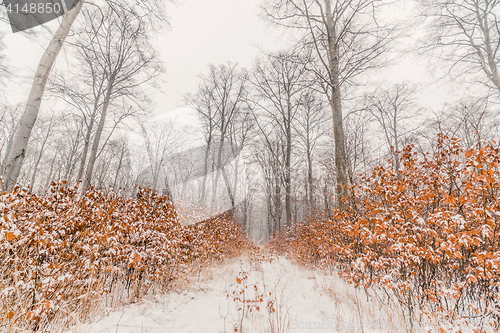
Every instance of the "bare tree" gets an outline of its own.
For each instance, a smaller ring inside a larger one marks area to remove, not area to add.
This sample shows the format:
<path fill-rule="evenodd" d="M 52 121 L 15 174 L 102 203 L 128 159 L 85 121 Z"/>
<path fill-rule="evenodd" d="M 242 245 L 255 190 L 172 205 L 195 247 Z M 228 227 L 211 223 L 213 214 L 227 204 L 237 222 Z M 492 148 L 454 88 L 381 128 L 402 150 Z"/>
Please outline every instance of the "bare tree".
<path fill-rule="evenodd" d="M 80 112 L 80 117 L 86 128 L 81 132 L 84 137 L 83 150 L 81 154 L 79 170 L 75 180 L 81 181 L 84 172 L 91 140 L 92 133 L 95 125 L 99 109 L 102 105 L 103 86 L 104 80 L 96 74 L 91 63 L 92 59 L 83 57 L 81 60 L 82 68 L 75 66 L 78 73 L 72 75 L 69 71 L 64 74 L 58 73 L 54 73 L 48 87 L 50 93 L 65 102 L 68 106 L 77 110 Z"/>
<path fill-rule="evenodd" d="M 78 162 L 78 157 L 81 145 L 83 139 L 84 123 L 83 119 L 76 114 L 71 113 L 61 115 L 61 123 L 64 125 L 57 131 L 60 133 L 59 140 L 64 140 L 65 146 L 66 146 L 61 152 L 64 163 L 64 171 L 63 180 L 68 181 L 67 185 L 71 184 L 74 176 L 74 171 Z"/>
<path fill-rule="evenodd" d="M 283 190 L 283 182 L 282 175 L 283 171 L 281 158 L 283 154 L 283 148 L 282 141 L 270 135 L 267 135 L 256 141 L 254 146 L 259 147 L 254 154 L 254 158 L 260 167 L 264 178 L 266 199 L 268 235 L 272 235 L 276 232 L 280 232 L 283 226 L 282 205 L 283 198 L 282 194 Z"/>
<path fill-rule="evenodd" d="M 206 184 L 212 147 L 216 150 L 213 156 L 214 161 L 211 168 L 215 173 L 212 184 L 212 207 L 216 206 L 218 186 L 222 174 L 228 194 L 231 199 L 233 208 L 235 204 L 233 187 L 226 175 L 224 166 L 229 158 L 235 157 L 227 153 L 227 147 L 233 149 L 231 131 L 235 129 L 235 123 L 245 111 L 246 105 L 246 97 L 247 75 L 234 64 L 229 63 L 217 66 L 209 65 L 209 74 L 200 76 L 201 82 L 197 93 L 186 97 L 186 103 L 200 114 L 205 131 L 206 146 L 205 151 L 205 173 L 202 185 L 200 202 L 203 202 L 206 195 Z"/>
<path fill-rule="evenodd" d="M 230 144 L 231 152 L 229 156 L 234 157 L 234 167 L 230 170 L 234 178 L 231 180 L 226 168 L 223 169 L 223 175 L 228 188 L 233 192 L 231 202 L 233 209 L 235 208 L 235 201 L 239 199 L 243 199 L 237 212 L 241 214 L 241 218 L 243 227 L 246 231 L 250 217 L 250 207 L 252 198 L 248 186 L 245 160 L 249 157 L 245 152 L 250 145 L 253 136 L 256 132 L 255 120 L 249 109 L 245 109 L 243 112 L 239 112 L 230 126 L 228 135 Z M 244 198 L 240 198 L 243 194 Z"/>
<path fill-rule="evenodd" d="M 161 67 L 154 51 L 149 42 L 149 37 L 145 27 L 145 23 L 139 15 L 130 11 L 126 11 L 119 7 L 109 7 L 106 11 L 86 10 L 82 13 L 86 19 L 77 42 L 79 53 L 89 67 L 92 79 L 97 78 L 97 87 L 102 90 L 95 94 L 94 109 L 98 105 L 100 114 L 82 187 L 83 193 L 87 190 L 92 178 L 93 169 L 99 150 L 102 135 L 106 121 L 108 110 L 115 100 L 128 100 L 131 108 L 142 108 L 146 99 L 142 91 L 142 86 L 146 83 L 152 83 L 161 71 Z M 102 97 L 102 106 L 100 101 Z"/>
<path fill-rule="evenodd" d="M 467 147 L 473 147 L 477 144 L 481 144 L 481 141 L 486 141 L 494 139 L 498 133 L 498 127 L 499 121 L 498 116 L 498 112 L 495 112 L 495 103 L 491 103 L 487 98 L 474 98 L 463 99 L 451 104 L 445 106 L 441 112 L 435 114 L 434 118 L 427 122 L 426 127 L 421 135 L 426 138 L 432 147 L 438 132 L 444 133 L 450 137 L 456 137 L 462 140 Z"/>
<path fill-rule="evenodd" d="M 347 167 L 343 121 L 342 102 L 343 96 L 340 90 L 345 83 L 351 83 L 356 76 L 380 65 L 379 60 L 389 46 L 396 28 L 379 25 L 376 17 L 379 7 L 385 3 L 377 0 L 343 0 L 339 1 L 323 0 L 269 0 L 264 6 L 267 16 L 277 23 L 303 32 L 304 36 L 302 45 L 312 53 L 316 60 L 315 65 L 309 67 L 316 75 L 323 92 L 327 96 L 332 113 L 335 148 L 335 157 L 337 188 L 337 196 L 342 196 L 342 187 L 347 184 Z"/>
<path fill-rule="evenodd" d="M 81 9 L 84 0 L 80 0 L 75 7 L 63 16 L 61 23 L 58 29 L 55 33 L 49 45 L 45 51 L 41 59 L 35 74 L 31 90 L 27 101 L 25 110 L 18 126 L 14 137 L 12 146 L 7 156 L 3 174 L 4 189 L 8 191 L 12 189 L 16 182 L 20 172 L 25 156 L 32 129 L 36 120 L 41 103 L 48 77 L 53 65 L 72 26 Z"/>
<path fill-rule="evenodd" d="M 51 116 L 50 119 L 45 119 L 47 120 L 41 122 L 40 126 L 38 126 L 40 130 L 39 138 L 34 138 L 39 146 L 40 147 L 36 147 L 34 157 L 34 163 L 32 169 L 32 174 L 30 182 L 31 188 L 33 191 L 36 178 L 39 168 L 40 162 L 48 144 L 48 140 L 55 126 L 55 121 L 54 116 Z"/>
<path fill-rule="evenodd" d="M 1 157 L 0 174 L 3 173 L 7 160 L 7 157 L 11 148 L 15 133 L 19 124 L 21 105 L 14 106 L 6 104 L 3 107 L 3 111 L 0 118 L 1 119 L 0 123 L 2 136 L 1 134 L 0 139 L 0 152 L 2 153 Z"/>
<path fill-rule="evenodd" d="M 357 177 L 358 171 L 362 171 L 365 175 L 374 159 L 372 156 L 375 152 L 373 150 L 373 143 L 375 136 L 370 131 L 372 120 L 364 114 L 356 112 L 352 112 L 345 118 L 346 128 L 346 154 L 348 162 L 348 173 L 351 183 L 356 183 L 359 179 Z"/>
<path fill-rule="evenodd" d="M 404 140 L 411 134 L 415 132 L 419 127 L 417 119 L 420 110 L 416 103 L 414 97 L 415 88 L 407 83 L 400 83 L 388 88 L 384 88 L 373 94 L 367 97 L 367 110 L 378 124 L 391 155 L 395 174 L 399 177 L 399 173 L 401 168 L 400 161 L 400 155 L 401 149 L 405 144 Z M 407 123 L 411 118 L 412 124 Z"/>
<path fill-rule="evenodd" d="M 169 167 L 169 158 L 178 152 L 179 148 L 186 144 L 185 138 L 180 137 L 179 128 L 175 128 L 176 124 L 172 119 L 167 122 L 164 121 L 158 124 L 153 122 L 149 122 L 144 124 L 140 124 L 141 133 L 145 143 L 146 151 L 148 156 L 149 166 L 151 174 L 151 183 L 149 185 L 155 188 L 159 188 L 169 182 L 176 181 L 173 179 L 168 179 L 167 174 L 163 180 L 165 169 Z"/>
<path fill-rule="evenodd" d="M 216 133 L 215 122 L 215 104 L 214 106 L 212 87 L 209 80 L 208 80 L 201 76 L 201 81 L 199 85 L 196 94 L 187 94 L 185 98 L 185 103 L 190 107 L 197 111 L 200 116 L 203 129 L 203 133 L 205 141 L 204 154 L 204 166 L 203 175 L 200 194 L 199 205 L 204 205 L 206 198 L 208 172 L 209 174 L 210 159 L 215 138 Z M 212 164 L 212 172 L 213 170 L 213 162 Z"/>
<path fill-rule="evenodd" d="M 292 155 L 293 145 L 292 138 L 299 110 L 303 102 L 304 89 L 307 82 L 306 77 L 306 68 L 307 60 L 297 55 L 286 53 L 267 56 L 267 61 L 263 63 L 258 63 L 254 71 L 252 81 L 256 91 L 256 95 L 253 101 L 255 119 L 266 147 L 274 156 L 273 163 L 283 164 L 282 173 L 279 171 L 285 194 L 285 222 L 287 226 L 292 224 Z M 276 149 L 276 145 L 282 145 L 282 149 Z"/>
<path fill-rule="evenodd" d="M 498 71 L 498 66 L 500 59 L 498 52 L 500 45 L 500 23 L 498 19 L 500 4 L 499 0 L 421 0 L 424 15 L 431 18 L 430 38 L 426 38 L 426 47 L 438 51 L 436 55 L 450 63 L 450 72 L 454 70 L 460 75 L 482 73 L 486 79 L 482 81 L 500 92 L 500 75 Z"/>
<path fill-rule="evenodd" d="M 325 138 L 328 132 L 325 124 L 328 119 L 323 101 L 316 96 L 313 91 L 306 91 L 302 98 L 296 125 L 294 125 L 296 132 L 305 151 L 306 165 L 306 192 L 307 208 L 306 206 L 307 215 L 311 215 L 315 210 L 315 187 L 313 167 L 314 155 L 320 139 Z"/>
<path fill-rule="evenodd" d="M 15 184 L 19 175 L 26 153 L 27 148 L 32 129 L 36 121 L 48 78 L 54 63 L 65 41 L 71 30 L 73 24 L 79 15 L 85 0 L 77 0 L 73 8 L 63 15 L 60 25 L 52 38 L 41 59 L 35 73 L 32 86 L 27 101 L 25 109 L 13 141 L 2 176 L 5 190 L 11 190 Z M 164 12 L 166 2 L 161 0 L 141 1 L 122 1 L 106 0 L 103 5 L 113 8 L 118 7 L 131 14 L 135 12 L 146 21 L 150 31 L 160 30 L 162 23 L 166 23 L 166 18 Z M 65 1 L 62 2 L 64 8 Z"/>

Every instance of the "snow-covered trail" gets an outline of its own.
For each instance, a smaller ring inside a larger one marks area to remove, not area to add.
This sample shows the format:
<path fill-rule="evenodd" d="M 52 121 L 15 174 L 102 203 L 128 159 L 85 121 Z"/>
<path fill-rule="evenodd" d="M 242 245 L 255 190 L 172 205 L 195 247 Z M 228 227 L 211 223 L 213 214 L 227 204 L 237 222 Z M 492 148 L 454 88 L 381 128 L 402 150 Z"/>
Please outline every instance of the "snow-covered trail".
<path fill-rule="evenodd" d="M 239 332 L 404 332 L 405 321 L 395 311 L 375 300 L 368 302 L 365 293 L 347 284 L 335 275 L 326 275 L 319 271 L 308 270 L 292 264 L 290 260 L 279 258 L 272 260 L 257 260 L 252 257 L 243 256 L 224 264 L 206 268 L 191 276 L 177 291 L 116 310 L 90 324 L 80 325 L 73 330 L 80 332 L 91 333 L 98 332 L 129 333 L 142 332 L 158 333 L 183 332 L 202 333 Z"/>

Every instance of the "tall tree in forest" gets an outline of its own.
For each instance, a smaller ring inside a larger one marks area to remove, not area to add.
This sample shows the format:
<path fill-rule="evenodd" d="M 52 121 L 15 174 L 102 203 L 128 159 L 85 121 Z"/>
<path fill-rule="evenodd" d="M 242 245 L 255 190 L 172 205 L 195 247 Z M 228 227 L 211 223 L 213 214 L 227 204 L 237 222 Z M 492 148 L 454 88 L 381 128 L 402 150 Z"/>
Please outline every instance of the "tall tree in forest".
<path fill-rule="evenodd" d="M 311 90 L 306 90 L 302 97 L 297 119 L 297 124 L 294 125 L 301 144 L 305 152 L 306 168 L 306 179 L 305 183 L 306 193 L 306 211 L 309 216 L 315 212 L 316 205 L 315 200 L 315 186 L 313 166 L 314 155 L 320 138 L 325 137 L 327 133 L 325 125 L 328 119 L 323 101 Z"/>
<path fill-rule="evenodd" d="M 206 186 L 208 170 L 210 163 L 209 159 L 212 154 L 212 146 L 216 149 L 213 155 L 212 169 L 216 172 L 212 184 L 212 198 L 211 207 L 217 206 L 217 190 L 220 178 L 224 171 L 224 161 L 227 157 L 226 149 L 231 143 L 231 131 L 234 127 L 235 122 L 245 110 L 246 106 L 247 83 L 248 79 L 246 74 L 238 68 L 235 64 L 228 63 L 217 66 L 209 65 L 209 74 L 200 76 L 201 82 L 197 92 L 193 95 L 186 96 L 186 103 L 200 114 L 205 132 L 206 145 L 204 157 L 205 161 L 205 167 L 204 178 L 202 184 L 200 204 L 203 203 L 206 196 Z M 233 196 L 232 185 L 224 178 L 229 197 Z"/>
<path fill-rule="evenodd" d="M 390 27 L 381 25 L 382 19 L 377 17 L 380 7 L 386 2 L 377 0 L 268 0 L 263 7 L 267 16 L 275 22 L 286 27 L 295 29 L 304 33 L 301 46 L 312 53 L 316 61 L 310 68 L 315 74 L 321 86 L 321 89 L 328 99 L 332 113 L 335 148 L 335 158 L 337 189 L 338 198 L 343 195 L 343 186 L 347 184 L 347 167 L 342 105 L 343 95 L 341 89 L 345 83 L 351 84 L 353 79 L 360 74 L 380 65 L 378 61 L 388 48 L 393 38 L 396 29 L 394 25 Z"/>
<path fill-rule="evenodd" d="M 83 182 L 82 191 L 86 191 L 91 183 L 93 171 L 101 142 L 101 138 L 109 109 L 115 100 L 127 100 L 130 108 L 141 108 L 146 98 L 142 90 L 144 84 L 153 82 L 161 71 L 161 67 L 153 48 L 150 44 L 144 21 L 138 14 L 118 7 L 109 7 L 106 11 L 86 10 L 83 13 L 86 19 L 82 31 L 78 36 L 78 51 L 85 64 L 92 79 L 94 89 L 100 89 L 99 93 L 95 94 L 94 107 L 99 107 L 99 119 L 90 152 Z"/>
<path fill-rule="evenodd" d="M 16 183 L 25 157 L 28 144 L 33 127 L 35 123 L 42 100 L 47 80 L 53 65 L 72 26 L 81 9 L 84 0 L 80 0 L 73 9 L 66 13 L 62 18 L 61 23 L 45 51 L 41 59 L 35 74 L 24 112 L 16 131 L 11 148 L 7 155 L 2 177 L 4 190 L 8 191 L 12 189 Z"/>
<path fill-rule="evenodd" d="M 289 226 L 292 222 L 292 155 L 293 145 L 292 138 L 298 115 L 299 109 L 302 105 L 305 88 L 307 84 L 306 75 L 307 59 L 292 53 L 281 53 L 268 56 L 265 62 L 258 63 L 253 73 L 252 82 L 256 91 L 253 106 L 256 121 L 266 146 L 275 157 L 277 162 L 283 165 L 281 179 L 285 194 L 285 223 Z M 278 141 L 284 148 L 276 150 L 274 140 Z"/>
<path fill-rule="evenodd" d="M 65 41 L 71 30 L 73 24 L 80 13 L 85 0 L 77 0 L 73 8 L 65 13 L 62 17 L 60 25 L 54 34 L 41 59 L 35 74 L 24 112 L 16 131 L 11 148 L 7 156 L 2 175 L 3 188 L 7 191 L 11 190 L 15 185 L 21 169 L 26 153 L 32 129 L 36 121 L 44 93 L 46 84 L 52 68 L 57 57 Z M 102 6 L 106 8 L 110 7 L 115 8 L 120 7 L 123 11 L 132 12 L 138 12 L 140 17 L 144 18 L 150 31 L 153 27 L 157 32 L 166 20 L 164 13 L 166 2 L 161 0 L 141 1 L 109 0 L 105 0 Z M 65 3 L 63 0 L 63 8 Z"/>

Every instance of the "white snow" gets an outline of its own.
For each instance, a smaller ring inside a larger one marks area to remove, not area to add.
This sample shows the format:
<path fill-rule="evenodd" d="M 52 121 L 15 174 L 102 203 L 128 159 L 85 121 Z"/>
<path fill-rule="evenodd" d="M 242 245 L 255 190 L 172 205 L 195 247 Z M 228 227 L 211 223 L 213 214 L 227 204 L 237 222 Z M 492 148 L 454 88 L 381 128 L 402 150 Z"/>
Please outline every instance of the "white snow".
<path fill-rule="evenodd" d="M 199 333 L 242 332 L 273 332 L 407 332 L 409 325 L 400 314 L 397 304 L 385 305 L 383 301 L 374 297 L 368 300 L 364 291 L 346 283 L 335 274 L 328 274 L 323 271 L 304 269 L 283 258 L 277 258 L 271 261 L 257 261 L 244 256 L 222 265 L 215 265 L 194 273 L 177 287 L 175 291 L 114 310 L 89 324 L 82 324 L 71 331 L 86 333 L 139 333 L 171 333 Z M 239 309 L 242 299 L 250 308 L 244 313 Z M 414 332 L 427 332 L 431 327 L 421 328 Z M 234 294 L 241 299 L 235 301 Z M 273 306 L 267 306 L 271 300 Z M 239 277 L 241 284 L 236 281 Z"/>

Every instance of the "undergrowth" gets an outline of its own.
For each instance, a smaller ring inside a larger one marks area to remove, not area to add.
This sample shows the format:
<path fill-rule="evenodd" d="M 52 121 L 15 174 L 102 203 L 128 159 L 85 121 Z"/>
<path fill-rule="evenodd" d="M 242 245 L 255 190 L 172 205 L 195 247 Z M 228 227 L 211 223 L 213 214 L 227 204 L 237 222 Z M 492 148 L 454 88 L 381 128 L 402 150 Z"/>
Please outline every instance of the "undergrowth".
<path fill-rule="evenodd" d="M 111 191 L 98 191 L 91 189 L 83 197 L 78 195 L 77 189 L 53 183 L 49 193 L 43 196 L 32 194 L 26 189 L 18 188 L 0 197 L 0 329 L 7 332 L 26 331 L 46 331 L 54 332 L 55 328 L 66 329 L 75 323 L 90 319 L 99 305 L 112 306 L 137 301 L 146 294 L 162 292 L 168 289 L 174 279 L 184 274 L 192 263 L 201 263 L 211 260 L 217 260 L 236 255 L 249 244 L 240 228 L 226 214 L 196 224 L 184 226 L 178 223 L 175 211 L 166 197 L 160 197 L 153 190 L 139 189 L 135 199 L 129 199 Z"/>
<path fill-rule="evenodd" d="M 276 252 L 289 254 L 304 264 L 337 270 L 348 282 L 380 293 L 381 297 L 391 297 L 401 304 L 409 321 L 421 321 L 423 317 L 449 322 L 460 321 L 473 325 L 477 330 L 500 329 L 500 151 L 491 144 L 482 143 L 473 149 L 464 149 L 459 140 L 441 135 L 435 153 L 416 153 L 414 146 L 408 146 L 401 155 L 401 170 L 395 172 L 392 167 L 377 166 L 372 173 L 350 188 L 344 202 L 344 208 L 336 209 L 330 219 L 312 219 L 310 223 L 297 224 L 274 236 L 269 245 Z"/>

